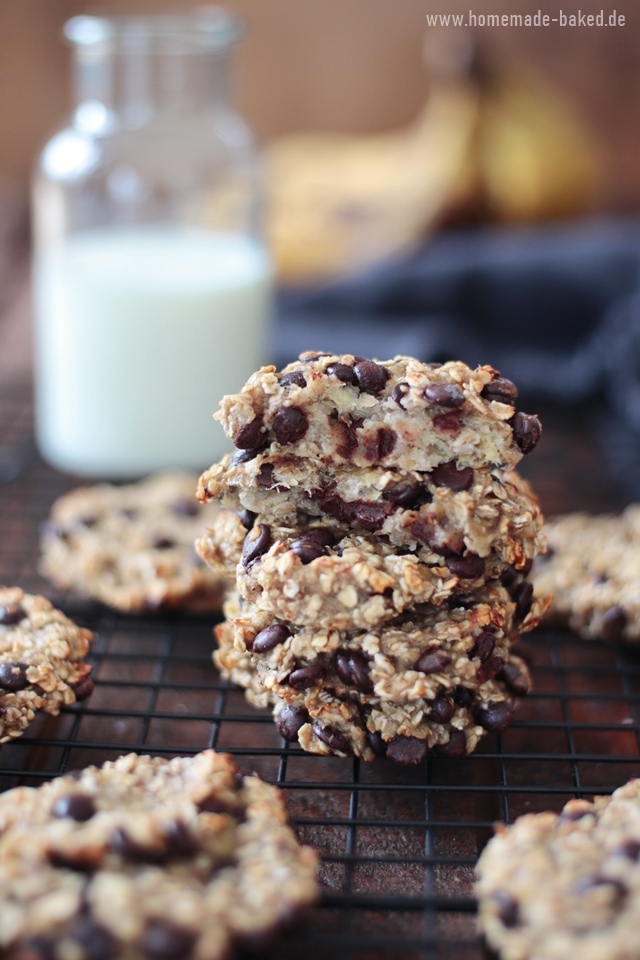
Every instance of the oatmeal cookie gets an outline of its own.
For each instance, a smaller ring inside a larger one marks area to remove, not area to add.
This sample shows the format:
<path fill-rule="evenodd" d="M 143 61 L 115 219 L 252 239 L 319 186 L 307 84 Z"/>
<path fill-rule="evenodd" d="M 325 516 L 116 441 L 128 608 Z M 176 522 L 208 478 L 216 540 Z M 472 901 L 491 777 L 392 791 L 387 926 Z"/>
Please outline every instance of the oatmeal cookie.
<path fill-rule="evenodd" d="M 254 606 L 231 597 L 226 606 L 227 621 L 215 629 L 219 647 L 213 658 L 224 675 L 247 689 L 248 699 L 259 707 L 274 706 L 277 726 L 287 739 L 297 739 L 305 749 L 322 753 L 354 754 L 368 760 L 382 753 L 402 761 L 402 745 L 395 742 L 398 737 L 420 742 L 422 753 L 414 743 L 412 763 L 422 759 L 430 748 L 456 756 L 472 752 L 483 729 L 502 730 L 512 723 L 514 697 L 527 694 L 531 681 L 525 664 L 512 651 L 519 634 L 534 629 L 543 614 L 549 599 L 532 599 L 528 590 L 517 587 L 515 601 L 504 587 L 494 584 L 457 607 L 452 601 L 439 608 L 423 606 L 390 623 L 379 625 L 365 632 L 327 630 L 313 625 L 298 628 L 256 612 Z M 324 726 L 340 733 L 334 737 L 322 734 Z M 301 720 L 294 731 L 292 717 Z"/>
<path fill-rule="evenodd" d="M 269 365 L 253 375 L 238 394 L 223 397 L 217 415 L 228 437 L 248 459 L 261 450 L 305 460 L 318 459 L 334 468 L 351 467 L 367 468 L 377 463 L 391 469 L 429 473 L 441 464 L 455 461 L 459 469 L 487 466 L 512 467 L 539 442 L 541 428 L 537 418 L 515 410 L 516 386 L 488 366 L 471 369 L 463 363 L 426 364 L 404 356 L 381 363 L 351 355 L 306 353 L 279 372 Z"/>
<path fill-rule="evenodd" d="M 594 802 L 570 800 L 560 815 L 550 812 L 520 816 L 510 828 L 501 824 L 479 859 L 477 891 L 480 905 L 480 924 L 489 942 L 504 960 L 563 960 L 574 956 L 584 960 L 629 960 L 637 956 L 640 937 L 640 780 L 632 780 L 609 797 L 597 797 Z"/>
<path fill-rule="evenodd" d="M 240 512 L 264 515 L 282 526 L 296 527 L 318 520 L 331 527 L 384 537 L 397 546 L 423 545 L 443 556 L 467 550 L 484 557 L 493 551 L 505 556 L 508 563 L 521 564 L 543 549 L 542 519 L 537 500 L 526 482 L 513 471 L 504 472 L 487 467 L 459 469 L 454 461 L 442 464 L 430 474 L 401 473 L 380 468 L 359 469 L 345 468 L 332 474 L 318 461 L 293 461 L 264 454 L 249 462 L 233 465 L 233 457 L 228 456 L 201 477 L 198 496 L 220 500 L 223 506 Z M 267 468 L 269 484 L 263 483 Z"/>
<path fill-rule="evenodd" d="M 138 612 L 161 607 L 180 607 L 196 610 L 220 610 L 224 581 L 204 565 L 194 551 L 193 543 L 212 513 L 202 508 L 194 496 L 196 478 L 182 474 L 162 474 L 137 483 L 120 486 L 104 484 L 76 489 L 55 502 L 42 536 L 40 571 L 60 589 L 70 589 L 125 612 Z"/>
<path fill-rule="evenodd" d="M 310 525 L 296 529 L 274 526 L 266 522 L 269 517 L 223 512 L 195 545 L 201 557 L 216 571 L 235 579 L 240 594 L 257 608 L 296 624 L 312 623 L 334 629 L 365 628 L 393 618 L 418 604 L 429 603 L 437 606 L 452 595 L 468 595 L 487 582 L 496 580 L 511 568 L 526 572 L 531 562 L 526 552 L 533 554 L 542 541 L 534 535 L 524 548 L 513 536 L 496 529 L 494 541 L 482 556 L 468 547 L 478 545 L 472 535 L 467 538 L 456 532 L 450 535 L 449 544 L 456 538 L 457 552 L 443 546 L 433 548 L 419 542 L 412 543 L 413 549 L 394 546 L 386 537 L 354 534 L 340 526 Z M 444 527 L 447 517 L 441 516 L 438 522 Z"/>
<path fill-rule="evenodd" d="M 554 597 L 550 616 L 567 625 L 586 639 L 601 638 L 607 641 L 626 640 L 636 642 L 640 639 L 640 505 L 631 505 L 619 516 L 608 515 L 594 516 L 584 513 L 569 514 L 548 522 L 545 528 L 549 544 L 549 553 L 535 563 L 532 574 L 539 591 L 552 593 Z"/>
<path fill-rule="evenodd" d="M 7 960 L 44 957 L 56 960 L 128 957 L 132 960 L 192 958 L 199 960 L 220 960 L 229 956 L 234 945 L 251 944 L 270 934 L 316 898 L 316 855 L 311 849 L 300 846 L 287 824 L 281 793 L 255 776 L 241 776 L 230 756 L 207 751 L 190 758 L 161 759 L 132 755 L 53 780 L 37 789 L 20 787 L 0 796 L 0 949 Z"/>
<path fill-rule="evenodd" d="M 62 707 L 87 698 L 94 689 L 91 677 L 92 667 L 82 662 L 95 636 L 90 631 L 77 626 L 42 596 L 28 594 L 17 587 L 0 587 L 0 744 L 19 736 L 33 720 L 38 710 L 56 716 Z"/>

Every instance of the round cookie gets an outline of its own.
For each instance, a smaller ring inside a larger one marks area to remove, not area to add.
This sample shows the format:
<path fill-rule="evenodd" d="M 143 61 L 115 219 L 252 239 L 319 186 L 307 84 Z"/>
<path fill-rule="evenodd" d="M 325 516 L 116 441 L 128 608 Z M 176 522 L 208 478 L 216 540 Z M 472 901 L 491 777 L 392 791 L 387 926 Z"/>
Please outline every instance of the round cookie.
<path fill-rule="evenodd" d="M 306 353 L 278 373 L 271 365 L 256 372 L 238 394 L 223 397 L 217 415 L 227 435 L 249 458 L 261 449 L 306 460 L 318 459 L 334 467 L 348 466 L 366 468 L 375 464 L 406 472 L 413 470 L 428 473 L 441 464 L 455 460 L 459 468 L 486 466 L 513 467 L 539 440 L 541 428 L 538 419 L 515 410 L 516 387 L 488 366 L 471 369 L 463 363 L 427 364 L 403 356 L 382 363 L 357 356 Z"/>
<path fill-rule="evenodd" d="M 195 544 L 199 554 L 215 571 L 235 579 L 239 593 L 257 609 L 297 624 L 312 623 L 334 629 L 365 628 L 393 618 L 420 603 L 440 604 L 451 595 L 469 594 L 489 581 L 496 580 L 513 565 L 526 571 L 542 540 L 534 531 L 542 522 L 536 506 L 532 534 L 523 547 L 504 515 L 489 525 L 495 539 L 491 542 L 486 528 L 483 535 L 473 536 L 474 523 L 481 528 L 483 518 L 473 519 L 462 507 L 460 515 L 441 513 L 430 528 L 445 542 L 456 543 L 457 553 L 444 546 L 433 548 L 414 540 L 412 548 L 395 546 L 386 537 L 351 533 L 344 526 L 310 525 L 296 529 L 272 526 L 267 517 L 223 512 Z M 527 509 L 520 507 L 517 516 L 525 524 Z M 475 553 L 470 547 L 484 550 L 483 554 Z M 461 531 L 472 531 L 467 537 Z"/>
<path fill-rule="evenodd" d="M 626 640 L 636 642 L 640 639 L 640 505 L 631 505 L 620 515 L 593 516 L 585 513 L 572 513 L 548 522 L 544 528 L 549 541 L 549 553 L 535 562 L 532 575 L 539 591 L 552 593 L 554 598 L 550 613 L 552 618 L 567 625 L 586 639 L 600 638 L 609 641 Z"/>
<path fill-rule="evenodd" d="M 71 589 L 122 611 L 137 612 L 164 607 L 180 607 L 197 611 L 220 610 L 224 582 L 201 562 L 192 544 L 216 509 L 203 510 L 195 498 L 196 478 L 182 474 L 161 474 L 137 483 L 118 486 L 103 484 L 76 489 L 55 502 L 42 535 L 40 571 L 60 589 Z"/>
<path fill-rule="evenodd" d="M 520 816 L 510 828 L 501 824 L 483 852 L 477 865 L 480 926 L 489 942 L 504 960 L 565 960 L 571 956 L 586 960 L 630 960 L 638 955 L 640 929 L 640 780 L 632 780 L 609 797 L 597 797 L 593 803 L 583 800 L 570 800 L 559 815 L 550 812 Z"/>
<path fill-rule="evenodd" d="M 92 632 L 77 626 L 43 597 L 26 593 L 18 587 L 0 587 L 0 744 L 19 736 L 33 720 L 38 710 L 56 716 L 62 707 L 87 698 L 94 689 L 91 677 L 92 667 L 82 662 L 95 636 Z"/>
<path fill-rule="evenodd" d="M 241 776 L 231 757 L 208 750 L 193 757 L 169 760 L 131 755 L 54 780 L 37 789 L 22 787 L 0 795 L 0 949 L 7 960 L 29 957 L 55 960 L 127 957 L 131 960 L 224 960 L 234 947 L 267 937 L 318 896 L 315 879 L 317 857 L 311 849 L 300 846 L 287 823 L 280 791 L 254 776 Z"/>
<path fill-rule="evenodd" d="M 247 698 L 259 706 L 275 705 L 276 724 L 287 739 L 298 740 L 305 749 L 321 753 L 354 754 L 368 760 L 382 753 L 404 762 L 418 762 L 431 748 L 461 756 L 472 751 L 484 729 L 503 730 L 512 722 L 515 696 L 527 694 L 531 683 L 526 665 L 511 652 L 518 633 L 532 630 L 542 617 L 548 600 L 533 600 L 518 587 L 521 601 L 513 601 L 505 588 L 494 584 L 462 604 L 448 603 L 439 608 L 423 606 L 391 623 L 374 626 L 366 632 L 325 630 L 319 626 L 292 627 L 231 598 L 226 605 L 227 621 L 214 629 L 219 646 L 213 658 L 225 676 L 248 689 Z M 406 744 L 396 742 L 408 738 L 412 741 L 412 760 L 405 760 Z"/>
<path fill-rule="evenodd" d="M 543 549 L 542 520 L 537 501 L 528 484 L 513 471 L 504 472 L 487 467 L 458 469 L 454 461 L 442 464 L 430 474 L 405 473 L 377 468 L 359 470 L 347 468 L 331 473 L 316 461 L 299 461 L 263 454 L 248 462 L 234 465 L 229 455 L 200 479 L 199 497 L 217 499 L 228 508 L 268 516 L 279 525 L 296 527 L 317 520 L 329 526 L 384 537 L 397 546 L 412 546 L 418 543 L 446 556 L 447 552 L 459 553 L 464 549 L 484 557 L 493 550 L 505 557 L 508 563 L 521 563 Z M 261 483 L 268 468 L 269 486 Z"/>

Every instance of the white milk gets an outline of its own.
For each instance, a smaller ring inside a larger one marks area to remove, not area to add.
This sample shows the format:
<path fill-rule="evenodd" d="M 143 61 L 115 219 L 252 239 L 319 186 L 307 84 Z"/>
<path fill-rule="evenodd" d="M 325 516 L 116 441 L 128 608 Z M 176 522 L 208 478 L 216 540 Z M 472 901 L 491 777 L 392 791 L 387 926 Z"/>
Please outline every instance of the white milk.
<path fill-rule="evenodd" d="M 174 466 L 203 470 L 230 448 L 221 427 L 211 419 L 223 394 L 237 392 L 250 374 L 265 362 L 271 282 L 271 267 L 261 246 L 245 238 L 200 230 L 171 228 L 110 228 L 74 235 L 56 254 L 42 254 L 35 263 L 37 334 L 36 370 L 37 436 L 42 455 L 59 468 L 86 475 L 126 477 Z"/>

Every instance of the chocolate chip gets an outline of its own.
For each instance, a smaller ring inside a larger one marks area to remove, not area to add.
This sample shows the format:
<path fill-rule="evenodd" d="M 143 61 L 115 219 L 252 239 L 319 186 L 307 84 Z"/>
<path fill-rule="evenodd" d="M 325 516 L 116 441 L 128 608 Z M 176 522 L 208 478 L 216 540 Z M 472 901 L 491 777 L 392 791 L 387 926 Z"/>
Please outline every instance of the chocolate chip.
<path fill-rule="evenodd" d="M 332 726 L 323 726 L 316 722 L 313 725 L 313 731 L 315 735 L 319 740 L 327 745 L 330 749 L 339 751 L 347 754 L 351 754 L 352 750 L 348 741 L 341 731 Z"/>
<path fill-rule="evenodd" d="M 406 395 L 410 393 L 410 386 L 405 382 L 400 382 L 392 389 L 391 397 L 394 401 L 402 410 L 406 410 L 402 403 L 402 401 Z"/>
<path fill-rule="evenodd" d="M 286 641 L 290 636 L 289 630 L 281 624 L 271 624 L 259 632 L 254 639 L 252 646 L 252 651 L 259 654 L 267 652 Z"/>
<path fill-rule="evenodd" d="M 420 484 L 418 480 L 412 477 L 406 477 L 398 482 L 388 485 L 383 492 L 383 498 L 398 507 L 409 507 L 415 504 L 422 494 L 426 492 L 424 487 Z"/>
<path fill-rule="evenodd" d="M 440 406 L 448 408 L 456 408 L 465 403 L 465 396 L 462 390 L 454 384 L 448 383 L 434 383 L 427 386 L 423 391 L 423 397 L 431 403 Z"/>
<path fill-rule="evenodd" d="M 515 594 L 514 599 L 516 603 L 515 615 L 517 619 L 523 620 L 531 610 L 533 598 L 533 584 L 528 581 L 524 581 L 518 588 Z"/>
<path fill-rule="evenodd" d="M 87 673 L 75 683 L 70 685 L 73 691 L 77 702 L 81 702 L 88 698 L 93 693 L 94 685 L 91 675 L 92 668 L 89 668 Z"/>
<path fill-rule="evenodd" d="M 242 556 L 242 562 L 245 569 L 247 569 L 260 557 L 267 552 L 271 544 L 271 530 L 269 526 L 265 524 L 261 524 L 253 528 L 247 535 L 244 542 Z"/>
<path fill-rule="evenodd" d="M 461 429 L 459 420 L 453 415 L 441 414 L 433 417 L 433 427 L 440 432 L 447 434 L 453 439 L 459 435 Z"/>
<path fill-rule="evenodd" d="M 478 658 L 481 662 L 485 662 L 492 654 L 495 646 L 495 638 L 493 634 L 488 631 L 482 631 L 476 638 L 473 646 L 469 652 L 469 659 Z"/>
<path fill-rule="evenodd" d="M 70 931 L 69 939 L 71 939 L 81 946 L 84 954 L 84 960 L 109 960 L 117 955 L 116 943 L 110 933 L 101 926 L 89 915 L 84 914 L 78 917 Z"/>
<path fill-rule="evenodd" d="M 297 442 L 304 437 L 308 429 L 309 424 L 307 414 L 301 409 L 294 406 L 280 408 L 276 413 L 272 422 L 272 428 L 277 441 L 281 444 L 285 445 Z"/>
<path fill-rule="evenodd" d="M 366 737 L 367 743 L 370 748 L 374 753 L 376 757 L 382 757 L 386 755 L 386 745 L 381 735 L 378 731 L 370 732 L 372 731 L 367 731 Z"/>
<path fill-rule="evenodd" d="M 348 422 L 340 420 L 336 422 L 334 430 L 337 432 L 336 443 L 336 453 L 345 459 L 350 459 L 358 447 L 359 442 L 356 431 L 357 426 L 353 419 Z"/>
<path fill-rule="evenodd" d="M 511 565 L 501 573 L 500 578 L 501 583 L 508 589 L 512 587 L 515 584 L 519 577 L 518 571 Z"/>
<path fill-rule="evenodd" d="M 482 576 L 484 572 L 484 560 L 474 553 L 468 552 L 463 557 L 454 556 L 447 558 L 446 563 L 451 573 L 461 579 L 476 579 Z"/>
<path fill-rule="evenodd" d="M 306 723 L 309 722 L 309 714 L 305 708 L 291 705 L 286 705 L 275 720 L 276 727 L 281 736 L 287 741 L 296 741 L 299 729 Z"/>
<path fill-rule="evenodd" d="M 84 793 L 77 792 L 58 797 L 53 806 L 52 811 L 54 816 L 58 818 L 70 818 L 78 822 L 85 822 L 92 818 L 96 811 L 94 800 L 90 795 Z"/>
<path fill-rule="evenodd" d="M 259 448 L 251 450 L 238 450 L 231 458 L 229 466 L 235 466 L 239 464 L 253 460 L 258 454 Z"/>
<path fill-rule="evenodd" d="M 257 514 L 247 509 L 244 509 L 238 513 L 239 518 L 244 527 L 249 531 L 253 528 Z"/>
<path fill-rule="evenodd" d="M 433 370 L 441 368 L 444 365 L 443 362 L 433 361 L 425 363 L 426 368 Z"/>
<path fill-rule="evenodd" d="M 640 859 L 640 841 L 633 839 L 631 839 L 624 842 L 612 852 L 616 855 L 622 856 L 637 863 Z"/>
<path fill-rule="evenodd" d="M 390 375 L 388 370 L 371 360 L 361 359 L 354 365 L 354 371 L 359 388 L 366 392 L 374 394 L 379 393 L 384 387 Z"/>
<path fill-rule="evenodd" d="M 81 848 L 80 849 L 67 851 L 59 850 L 47 850 L 47 858 L 51 865 L 58 868 L 68 869 L 83 873 L 93 873 L 99 865 L 99 855 L 94 848 Z"/>
<path fill-rule="evenodd" d="M 26 612 L 20 604 L 16 603 L 14 604 L 7 604 L 3 606 L 0 606 L 0 625 L 5 626 L 11 626 L 17 624 L 27 616 Z"/>
<path fill-rule="evenodd" d="M 302 388 L 306 387 L 307 383 L 305 376 L 301 371 L 296 370 L 283 375 L 280 379 L 280 386 L 284 388 L 291 385 L 295 385 Z"/>
<path fill-rule="evenodd" d="M 164 829 L 163 833 L 170 853 L 174 855 L 184 857 L 191 856 L 198 851 L 198 845 L 195 838 L 187 826 L 178 819 L 169 823 Z"/>
<path fill-rule="evenodd" d="M 300 559 L 302 563 L 306 565 L 321 556 L 326 555 L 328 546 L 332 545 L 335 539 L 332 532 L 324 528 L 312 528 L 300 537 L 291 542 L 290 548 Z"/>
<path fill-rule="evenodd" d="M 356 375 L 353 368 L 343 363 L 335 363 L 328 366 L 325 371 L 326 375 L 335 376 L 341 381 L 348 384 L 355 384 L 357 380 Z"/>
<path fill-rule="evenodd" d="M 450 700 L 444 696 L 439 696 L 431 704 L 429 712 L 429 718 L 440 724 L 448 723 L 451 719 L 455 712 L 454 704 Z"/>
<path fill-rule="evenodd" d="M 490 732 L 501 732 L 507 729 L 513 721 L 514 716 L 514 712 L 513 708 L 509 702 L 505 700 L 480 705 L 475 712 L 475 719 L 483 728 Z"/>
<path fill-rule="evenodd" d="M 594 876 L 584 876 L 578 877 L 572 886 L 575 893 L 581 895 L 588 892 L 596 887 L 609 886 L 614 900 L 619 901 L 627 895 L 627 888 L 624 883 L 616 879 L 604 877 L 599 874 Z"/>
<path fill-rule="evenodd" d="M 471 706 L 474 700 L 474 694 L 472 690 L 463 686 L 457 686 L 453 692 L 453 699 L 456 704 L 464 708 L 467 708 Z"/>
<path fill-rule="evenodd" d="M 57 960 L 56 943 L 43 937 L 33 937 L 25 941 L 17 950 L 13 951 L 17 960 Z"/>
<path fill-rule="evenodd" d="M 374 532 L 380 528 L 386 519 L 393 511 L 393 506 L 385 502 L 359 501 L 345 501 L 336 493 L 334 487 L 328 486 L 322 491 L 318 491 L 314 496 L 318 505 L 323 512 L 337 519 L 343 523 L 356 524 L 368 531 Z"/>
<path fill-rule="evenodd" d="M 526 414 L 521 412 L 517 412 L 512 421 L 514 439 L 523 454 L 528 454 L 534 449 L 540 440 L 541 432 L 541 425 L 539 421 L 535 416 Z"/>
<path fill-rule="evenodd" d="M 351 520 L 364 529 L 373 532 L 377 531 L 383 524 L 385 519 L 392 511 L 392 507 L 385 503 L 364 501 L 360 500 L 349 504 L 350 508 Z"/>
<path fill-rule="evenodd" d="M 174 501 L 171 505 L 171 510 L 176 516 L 183 517 L 192 517 L 197 515 L 200 509 L 198 504 L 195 500 L 185 499 L 180 499 L 182 500 Z"/>
<path fill-rule="evenodd" d="M 310 686 L 324 676 L 324 670 L 322 666 L 318 665 L 310 665 L 295 669 L 289 676 L 286 682 L 291 686 L 300 689 Z"/>
<path fill-rule="evenodd" d="M 433 482 L 438 486 L 444 486 L 455 492 L 467 491 L 472 485 L 474 477 L 473 469 L 469 467 L 458 469 L 456 461 L 454 460 L 441 464 L 433 470 L 430 476 Z"/>
<path fill-rule="evenodd" d="M 275 482 L 273 475 L 274 467 L 272 463 L 263 463 L 261 466 L 256 477 L 256 485 L 259 487 L 269 489 L 273 487 Z"/>
<path fill-rule="evenodd" d="M 428 746 L 427 741 L 412 737 L 395 736 L 388 742 L 386 750 L 386 756 L 396 762 L 403 764 L 416 764 L 421 762 L 427 756 L 428 750 Z"/>
<path fill-rule="evenodd" d="M 166 537 L 159 536 L 154 539 L 152 544 L 153 548 L 162 550 L 172 548 L 177 545 L 174 539 Z"/>
<path fill-rule="evenodd" d="M 603 616 L 602 622 L 601 633 L 602 639 L 608 642 L 616 642 L 622 639 L 623 632 L 627 622 L 627 615 L 623 607 L 619 606 L 614 606 L 606 611 Z"/>
<path fill-rule="evenodd" d="M 529 683 L 520 669 L 515 664 L 507 663 L 499 675 L 499 679 L 504 682 L 508 689 L 516 695 L 523 696 L 527 694 L 529 690 Z"/>
<path fill-rule="evenodd" d="M 111 833 L 109 839 L 109 847 L 112 852 L 118 855 L 123 859 L 132 863 L 153 862 L 157 862 L 159 858 L 157 851 L 149 849 L 133 840 L 123 828 L 117 827 Z"/>
<path fill-rule="evenodd" d="M 0 664 L 0 689 L 13 692 L 24 689 L 30 685 L 26 675 L 28 668 L 28 664 L 16 661 L 11 661 Z"/>
<path fill-rule="evenodd" d="M 425 651 L 415 665 L 414 669 L 427 675 L 442 671 L 445 667 L 451 663 L 451 656 L 449 652 L 438 647 L 434 646 Z"/>
<path fill-rule="evenodd" d="M 409 532 L 412 538 L 428 546 L 431 550 L 439 555 L 446 557 L 451 556 L 453 552 L 446 544 L 443 544 L 438 541 L 438 534 L 433 521 L 426 517 L 420 517 L 419 519 L 412 521 L 409 527 Z"/>
<path fill-rule="evenodd" d="M 343 683 L 349 686 L 354 686 L 363 693 L 373 693 L 374 684 L 369 674 L 369 663 L 366 657 L 357 651 L 341 650 L 336 654 L 335 661 L 336 672 Z"/>
<path fill-rule="evenodd" d="M 233 439 L 235 446 L 243 450 L 254 450 L 260 446 L 265 438 L 262 416 L 257 416 L 249 423 L 243 425 Z"/>
<path fill-rule="evenodd" d="M 447 743 L 438 745 L 433 749 L 438 756 L 452 758 L 458 758 L 466 756 L 467 750 L 466 738 L 464 732 L 453 728 L 450 733 L 450 738 Z"/>
<path fill-rule="evenodd" d="M 520 912 L 518 902 L 508 893 L 501 891 L 497 891 L 490 896 L 495 905 L 497 918 L 506 928 L 512 928 L 518 925 Z"/>
<path fill-rule="evenodd" d="M 476 679 L 478 684 L 482 684 L 495 677 L 501 671 L 505 664 L 504 658 L 499 656 L 495 656 L 480 665 L 476 672 Z"/>
<path fill-rule="evenodd" d="M 195 939 L 194 933 L 163 920 L 152 920 L 147 926 L 140 940 L 140 948 L 144 955 L 152 960 L 181 960 L 190 955 Z"/>
<path fill-rule="evenodd" d="M 518 394 L 518 390 L 513 382 L 505 378 L 498 377 L 489 384 L 484 387 L 481 393 L 482 397 L 490 401 L 498 401 L 503 403 L 512 405 Z"/>
<path fill-rule="evenodd" d="M 364 440 L 364 455 L 366 459 L 372 462 L 376 462 L 384 459 L 391 454 L 396 444 L 397 436 L 395 431 L 385 428 L 379 428 L 373 433 L 368 433 Z"/>

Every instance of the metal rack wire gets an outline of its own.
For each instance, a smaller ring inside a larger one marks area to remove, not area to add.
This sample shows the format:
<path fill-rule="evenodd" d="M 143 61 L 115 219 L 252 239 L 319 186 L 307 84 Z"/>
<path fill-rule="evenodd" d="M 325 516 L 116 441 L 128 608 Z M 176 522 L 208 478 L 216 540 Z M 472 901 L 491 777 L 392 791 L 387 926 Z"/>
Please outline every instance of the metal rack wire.
<path fill-rule="evenodd" d="M 569 798 L 610 792 L 640 771 L 640 662 L 633 653 L 581 642 L 564 633 L 541 630 L 522 645 L 532 662 L 535 691 L 519 708 L 517 725 L 502 735 L 487 736 L 474 756 L 461 760 L 432 758 L 415 768 L 401 768 L 385 760 L 371 763 L 313 756 L 281 741 L 268 713 L 249 708 L 241 692 L 220 680 L 211 662 L 211 620 L 182 616 L 124 617 L 95 605 L 57 596 L 35 573 L 38 529 L 54 498 L 74 483 L 43 465 L 32 444 L 28 384 L 13 384 L 0 390 L 0 581 L 47 594 L 75 619 L 99 634 L 91 653 L 97 689 L 88 701 L 63 711 L 59 718 L 39 717 L 22 738 L 0 748 L 0 789 L 39 783 L 63 771 L 110 759 L 129 751 L 171 756 L 213 747 L 232 753 L 243 767 L 286 789 L 290 814 L 301 838 L 322 853 L 323 899 L 304 924 L 280 941 L 272 955 L 293 960 L 331 956 L 339 960 L 380 960 L 384 958 L 477 960 L 485 954 L 476 933 L 472 889 L 474 864 L 497 819 L 510 821 L 523 812 L 560 808 Z"/>

